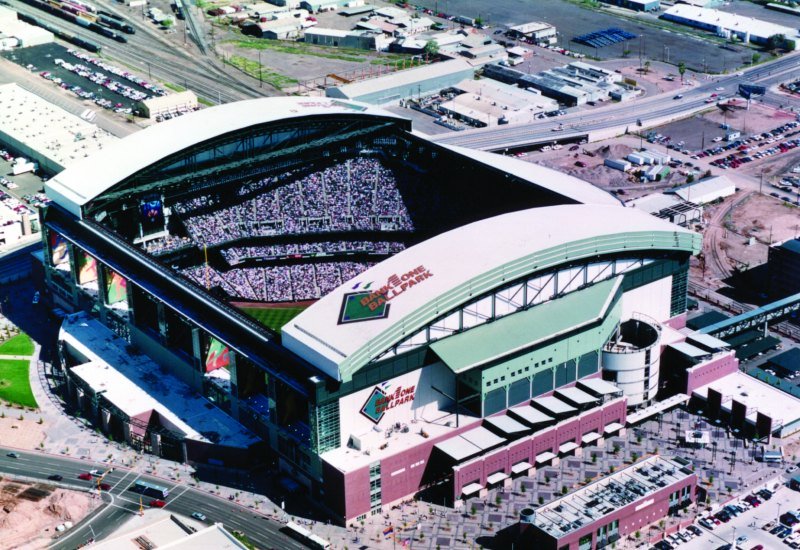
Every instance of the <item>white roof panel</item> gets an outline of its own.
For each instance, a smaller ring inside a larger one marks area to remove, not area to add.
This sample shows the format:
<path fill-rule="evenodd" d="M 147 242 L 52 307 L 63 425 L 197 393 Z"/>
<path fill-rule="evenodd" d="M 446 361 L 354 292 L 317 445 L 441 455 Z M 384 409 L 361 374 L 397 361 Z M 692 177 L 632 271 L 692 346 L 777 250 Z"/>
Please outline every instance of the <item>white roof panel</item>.
<path fill-rule="evenodd" d="M 105 146 L 102 152 L 70 164 L 68 168 L 47 182 L 45 186 L 59 204 L 76 216 L 80 216 L 80 207 L 121 181 L 161 159 L 177 153 L 206 140 L 253 126 L 281 120 L 309 116 L 342 113 L 376 115 L 406 120 L 399 116 L 368 105 L 330 98 L 272 97 L 229 103 L 195 112 L 160 123 Z"/>
<path fill-rule="evenodd" d="M 604 380 L 601 378 L 592 378 L 578 381 L 579 385 L 595 393 L 602 395 L 607 395 L 621 392 L 621 389 L 612 383 Z"/>
<path fill-rule="evenodd" d="M 421 309 L 437 303 L 445 293 L 471 288 L 480 283 L 487 284 L 487 274 L 507 265 L 510 269 L 541 251 L 562 247 L 575 241 L 636 232 L 662 232 L 690 234 L 687 230 L 639 211 L 615 205 L 563 205 L 530 209 L 506 214 L 480 221 L 446 232 L 405 250 L 367 270 L 357 277 L 345 283 L 308 308 L 282 328 L 283 345 L 312 363 L 335 379 L 342 379 L 339 368 L 355 352 L 369 360 L 380 355 L 396 343 L 388 335 L 402 326 L 407 336 L 421 320 L 414 317 Z M 384 315 L 359 322 L 343 319 L 344 305 L 351 295 L 370 283 L 376 288 L 388 288 L 386 302 L 389 306 Z M 399 278 L 416 271 L 422 276 L 414 285 L 400 284 Z M 482 153 L 469 150 L 468 155 L 478 158 Z M 564 220 L 580 220 L 582 223 L 564 223 Z M 448 309 L 456 304 L 442 304 Z M 562 177 L 553 171 L 552 176 Z"/>
<path fill-rule="evenodd" d="M 459 436 L 456 436 L 435 445 L 438 449 L 446 454 L 456 461 L 460 461 L 477 454 L 481 452 L 481 448 L 473 444 L 467 440 Z"/>
<path fill-rule="evenodd" d="M 523 461 L 523 462 L 518 463 L 513 465 L 511 469 L 513 474 L 518 474 L 524 472 L 525 472 L 531 468 L 533 468 L 531 464 Z"/>
<path fill-rule="evenodd" d="M 555 392 L 557 396 L 565 398 L 574 403 L 581 405 L 587 405 L 595 402 L 599 399 L 575 387 L 568 387 L 570 388 L 559 389 Z"/>
<path fill-rule="evenodd" d="M 534 403 L 544 409 L 554 414 L 567 414 L 578 410 L 567 403 L 553 396 L 544 397 L 535 399 Z"/>
<path fill-rule="evenodd" d="M 461 437 L 476 446 L 482 450 L 486 450 L 501 444 L 507 440 L 494 434 L 485 428 L 481 427 L 478 427 L 461 434 Z"/>
<path fill-rule="evenodd" d="M 490 424 L 504 433 L 511 434 L 527 431 L 529 428 L 507 415 L 502 415 L 500 416 L 486 418 L 483 422 Z"/>
<path fill-rule="evenodd" d="M 515 414 L 521 418 L 526 422 L 533 425 L 540 423 L 552 421 L 555 419 L 538 410 L 528 405 L 509 409 Z"/>
<path fill-rule="evenodd" d="M 508 478 L 508 475 L 502 472 L 497 472 L 492 474 L 487 477 L 487 483 L 491 484 L 495 484 L 503 481 Z"/>

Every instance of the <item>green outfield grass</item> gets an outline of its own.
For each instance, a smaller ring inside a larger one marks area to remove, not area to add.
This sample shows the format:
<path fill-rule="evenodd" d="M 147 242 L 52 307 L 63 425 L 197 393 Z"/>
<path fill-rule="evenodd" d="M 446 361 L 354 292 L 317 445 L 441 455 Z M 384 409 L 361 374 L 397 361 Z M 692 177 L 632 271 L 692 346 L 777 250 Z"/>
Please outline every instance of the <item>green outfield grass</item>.
<path fill-rule="evenodd" d="M 279 332 L 281 327 L 307 308 L 304 306 L 290 306 L 288 307 L 252 308 L 241 308 L 244 312 L 257 320 L 261 323 L 274 331 Z"/>
<path fill-rule="evenodd" d="M 0 360 L 0 399 L 27 407 L 39 408 L 32 393 L 29 381 L 29 361 L 21 360 Z"/>
<path fill-rule="evenodd" d="M 28 335 L 24 333 L 21 333 L 0 344 L 0 355 L 16 355 L 29 356 L 34 354 L 34 347 L 33 343 Z"/>

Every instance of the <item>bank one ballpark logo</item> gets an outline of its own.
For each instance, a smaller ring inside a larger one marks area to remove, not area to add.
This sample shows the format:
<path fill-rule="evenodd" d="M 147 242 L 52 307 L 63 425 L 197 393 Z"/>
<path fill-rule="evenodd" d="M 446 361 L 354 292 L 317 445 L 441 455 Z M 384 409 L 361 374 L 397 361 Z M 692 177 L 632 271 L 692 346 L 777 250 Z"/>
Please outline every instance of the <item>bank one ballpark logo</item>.
<path fill-rule="evenodd" d="M 377 425 L 382 419 L 388 410 L 404 404 L 413 402 L 415 394 L 415 386 L 404 387 L 400 386 L 395 388 L 392 392 L 391 383 L 385 382 L 380 385 L 375 387 L 362 407 L 360 412 L 372 422 Z"/>
<path fill-rule="evenodd" d="M 387 318 L 389 313 L 392 300 L 433 276 L 431 272 L 423 266 L 419 266 L 403 274 L 394 274 L 389 277 L 385 285 L 377 287 L 375 281 L 357 282 L 352 287 L 353 292 L 346 293 L 343 298 L 339 316 L 339 324 L 343 324 Z"/>

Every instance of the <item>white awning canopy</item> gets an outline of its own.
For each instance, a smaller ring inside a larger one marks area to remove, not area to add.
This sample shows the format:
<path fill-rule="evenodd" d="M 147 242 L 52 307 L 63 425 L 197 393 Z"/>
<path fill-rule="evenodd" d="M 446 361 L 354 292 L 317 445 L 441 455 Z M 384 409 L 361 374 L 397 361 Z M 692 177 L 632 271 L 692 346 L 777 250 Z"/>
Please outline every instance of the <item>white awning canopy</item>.
<path fill-rule="evenodd" d="M 598 440 L 601 436 L 597 433 L 595 432 L 590 432 L 582 436 L 582 441 L 584 444 L 588 444 Z"/>
<path fill-rule="evenodd" d="M 527 462 L 521 462 L 512 466 L 511 470 L 513 474 L 517 474 L 525 472 L 532 468 L 531 464 Z"/>
<path fill-rule="evenodd" d="M 462 495 L 468 496 L 477 493 L 484 488 L 483 486 L 477 483 L 470 483 L 462 488 Z"/>
<path fill-rule="evenodd" d="M 608 424 L 604 429 L 604 433 L 608 434 L 616 432 L 623 428 L 623 425 L 619 423 L 615 422 Z"/>
<path fill-rule="evenodd" d="M 538 464 L 550 461 L 551 460 L 557 456 L 554 453 L 547 451 L 536 456 L 536 463 Z"/>
<path fill-rule="evenodd" d="M 492 474 L 487 477 L 487 483 L 492 484 L 500 483 L 501 482 L 508 478 L 508 475 L 502 472 L 499 472 Z"/>
<path fill-rule="evenodd" d="M 574 442 L 570 441 L 563 444 L 559 447 L 559 452 L 563 454 L 563 453 L 567 453 L 572 451 L 578 448 L 578 444 Z"/>

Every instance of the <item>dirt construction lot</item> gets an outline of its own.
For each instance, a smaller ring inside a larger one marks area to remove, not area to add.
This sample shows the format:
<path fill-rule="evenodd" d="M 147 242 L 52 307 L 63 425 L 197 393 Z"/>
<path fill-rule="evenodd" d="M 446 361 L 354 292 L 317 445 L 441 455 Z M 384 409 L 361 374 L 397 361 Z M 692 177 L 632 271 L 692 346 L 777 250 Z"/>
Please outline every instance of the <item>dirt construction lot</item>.
<path fill-rule="evenodd" d="M 31 549 L 46 548 L 52 541 L 52 537 L 57 534 L 56 527 L 67 521 L 77 523 L 98 505 L 99 500 L 93 499 L 89 494 L 59 489 L 49 485 L 20 483 L 0 478 L 0 532 L 2 536 L 0 547 L 7 549 Z"/>
<path fill-rule="evenodd" d="M 760 243 L 767 245 L 771 242 L 780 242 L 796 237 L 800 229 L 800 209 L 768 195 L 753 194 L 737 204 L 725 220 L 725 226 L 736 234 L 748 239 L 752 237 Z"/>

